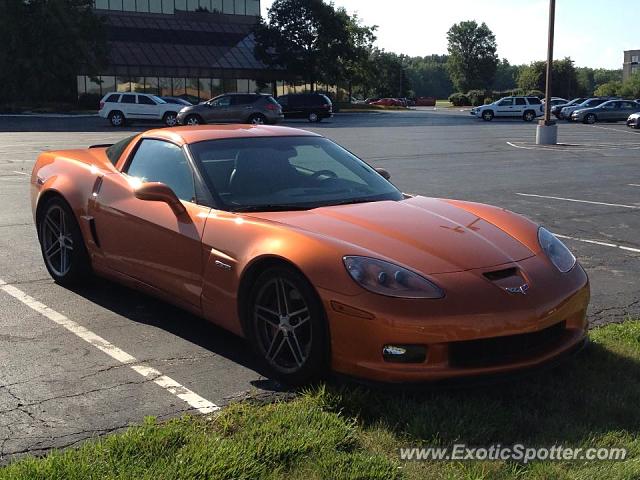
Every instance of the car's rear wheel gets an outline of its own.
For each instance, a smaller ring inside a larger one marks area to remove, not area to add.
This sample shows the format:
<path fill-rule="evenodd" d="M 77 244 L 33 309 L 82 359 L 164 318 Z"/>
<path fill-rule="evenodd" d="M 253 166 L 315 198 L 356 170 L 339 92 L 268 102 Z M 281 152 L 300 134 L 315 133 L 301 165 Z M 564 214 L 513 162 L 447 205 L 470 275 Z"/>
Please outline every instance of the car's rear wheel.
<path fill-rule="evenodd" d="M 591 124 L 593 124 L 597 122 L 597 118 L 595 114 L 591 113 L 589 114 L 587 114 L 584 118 L 584 123 Z"/>
<path fill-rule="evenodd" d="M 258 114 L 253 114 L 249 117 L 248 122 L 249 123 L 255 125 L 261 125 L 266 124 L 266 117 L 262 114 L 256 113 Z"/>
<path fill-rule="evenodd" d="M 315 290 L 304 276 L 292 268 L 284 266 L 277 266 L 266 270 L 257 278 L 250 293 L 247 323 L 248 336 L 258 354 L 268 366 L 274 376 L 286 383 L 297 385 L 304 384 L 319 378 L 326 372 L 327 364 L 328 341 L 327 328 L 324 311 Z"/>
<path fill-rule="evenodd" d="M 38 236 L 45 265 L 50 274 L 55 281 L 63 285 L 72 285 L 86 279 L 91 273 L 90 261 L 79 226 L 71 209 L 65 201 L 59 197 L 51 197 L 39 210 L 37 217 L 37 224 Z"/>
<path fill-rule="evenodd" d="M 309 122 L 315 123 L 320 121 L 320 117 L 319 116 L 316 112 L 311 112 L 310 114 L 309 112 L 308 118 Z"/>
<path fill-rule="evenodd" d="M 112 111 L 111 113 L 110 111 L 108 118 L 112 126 L 117 127 L 122 127 L 125 125 L 126 121 L 125 117 L 123 113 L 119 111 Z"/>
<path fill-rule="evenodd" d="M 536 116 L 534 112 L 529 110 L 530 111 L 525 111 L 523 115 L 523 120 L 526 122 L 532 122 L 535 118 Z"/>
<path fill-rule="evenodd" d="M 485 110 L 482 114 L 482 119 L 485 121 L 492 121 L 494 117 L 494 115 L 493 111 L 489 110 Z"/>
<path fill-rule="evenodd" d="M 174 112 L 168 112 L 164 114 L 163 119 L 164 124 L 168 127 L 173 127 L 177 125 L 177 114 Z"/>
<path fill-rule="evenodd" d="M 199 125 L 204 123 L 202 119 L 199 115 L 191 114 L 193 115 L 188 115 L 185 119 L 185 125 Z"/>

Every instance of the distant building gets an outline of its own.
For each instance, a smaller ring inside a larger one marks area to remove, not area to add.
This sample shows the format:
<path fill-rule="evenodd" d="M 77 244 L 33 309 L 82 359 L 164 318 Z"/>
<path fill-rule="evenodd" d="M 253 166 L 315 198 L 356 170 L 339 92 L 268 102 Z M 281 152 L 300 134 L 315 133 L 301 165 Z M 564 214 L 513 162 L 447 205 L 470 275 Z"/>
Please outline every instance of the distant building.
<path fill-rule="evenodd" d="M 640 70 L 640 50 L 629 50 L 624 52 L 623 75 L 623 81 L 628 80 L 630 76 L 634 74 Z"/>
<path fill-rule="evenodd" d="M 95 12 L 105 17 L 107 39 L 109 49 L 108 66 L 94 79 L 81 72 L 77 77 L 77 94 L 81 95 L 86 93 L 102 95 L 110 91 L 137 91 L 166 96 L 187 96 L 206 100 L 224 92 L 253 92 L 260 90 L 271 94 L 284 75 L 267 67 L 255 58 L 253 29 L 260 18 L 260 0 L 94 0 Z"/>

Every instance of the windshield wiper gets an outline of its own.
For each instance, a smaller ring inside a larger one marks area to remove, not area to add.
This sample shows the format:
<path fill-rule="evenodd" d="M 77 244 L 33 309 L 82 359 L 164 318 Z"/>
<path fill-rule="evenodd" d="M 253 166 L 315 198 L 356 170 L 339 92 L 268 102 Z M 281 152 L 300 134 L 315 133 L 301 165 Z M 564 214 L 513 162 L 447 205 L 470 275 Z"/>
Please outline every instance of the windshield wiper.
<path fill-rule="evenodd" d="M 264 212 L 287 211 L 301 211 L 308 210 L 315 207 L 303 206 L 296 204 L 267 204 L 263 205 L 253 205 L 239 206 L 231 209 L 231 211 L 235 213 L 252 212 Z"/>
<path fill-rule="evenodd" d="M 363 197 L 365 198 L 360 198 L 348 199 L 333 203 L 324 206 L 331 206 L 348 205 L 352 204 L 369 203 L 379 201 L 381 201 L 377 199 L 373 199 L 369 197 Z"/>

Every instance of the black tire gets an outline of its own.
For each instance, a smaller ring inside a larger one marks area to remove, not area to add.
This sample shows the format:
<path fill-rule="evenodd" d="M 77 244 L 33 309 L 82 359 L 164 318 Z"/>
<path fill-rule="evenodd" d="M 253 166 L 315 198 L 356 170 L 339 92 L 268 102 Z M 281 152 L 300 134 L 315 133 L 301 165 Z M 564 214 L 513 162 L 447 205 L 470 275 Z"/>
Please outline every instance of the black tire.
<path fill-rule="evenodd" d="M 172 127 L 177 126 L 177 113 L 175 112 L 166 112 L 163 117 L 163 123 L 168 127 Z"/>
<path fill-rule="evenodd" d="M 591 113 L 588 113 L 584 118 L 583 122 L 587 124 L 594 124 L 597 122 L 597 118 L 595 114 Z"/>
<path fill-rule="evenodd" d="M 186 117 L 184 121 L 184 125 L 200 125 L 205 123 L 203 120 L 199 115 L 195 114 L 191 114 Z"/>
<path fill-rule="evenodd" d="M 44 262 L 49 273 L 56 283 L 66 286 L 77 285 L 86 280 L 91 274 L 91 262 L 78 224 L 73 212 L 66 202 L 60 197 L 56 196 L 50 198 L 38 209 L 37 222 L 38 237 Z M 57 220 L 58 231 L 54 228 Z M 55 254 L 58 249 L 60 254 Z"/>
<path fill-rule="evenodd" d="M 328 344 L 328 330 L 326 318 L 320 299 L 314 289 L 305 277 L 293 268 L 284 265 L 270 268 L 261 273 L 252 287 L 249 296 L 246 323 L 247 336 L 257 354 L 265 364 L 274 378 L 291 385 L 304 385 L 321 378 L 325 375 L 329 365 Z M 286 316 L 282 315 L 283 310 L 287 312 Z"/>
<path fill-rule="evenodd" d="M 492 110 L 484 110 L 481 116 L 484 121 L 492 121 L 494 117 L 494 114 Z"/>
<path fill-rule="evenodd" d="M 523 116 L 523 120 L 526 122 L 532 122 L 535 118 L 536 117 L 535 112 L 531 111 L 532 110 L 528 110 L 524 112 Z"/>
<path fill-rule="evenodd" d="M 247 123 L 255 125 L 263 125 L 267 123 L 267 120 L 264 114 L 256 113 L 250 116 Z"/>
<path fill-rule="evenodd" d="M 126 123 L 126 119 L 122 111 L 113 111 L 109 113 L 108 118 L 110 122 L 113 127 L 124 127 Z"/>
<path fill-rule="evenodd" d="M 308 118 L 309 122 L 314 123 L 318 123 L 321 119 L 319 114 L 315 112 L 310 112 L 308 116 Z"/>

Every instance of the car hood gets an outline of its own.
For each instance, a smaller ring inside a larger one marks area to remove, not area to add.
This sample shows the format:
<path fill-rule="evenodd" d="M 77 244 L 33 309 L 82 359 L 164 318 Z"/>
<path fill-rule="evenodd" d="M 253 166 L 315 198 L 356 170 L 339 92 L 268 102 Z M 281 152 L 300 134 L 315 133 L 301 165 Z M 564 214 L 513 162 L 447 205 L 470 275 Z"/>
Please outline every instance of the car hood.
<path fill-rule="evenodd" d="M 476 215 L 455 206 L 443 200 L 421 197 L 414 197 L 401 201 L 388 201 L 318 208 L 308 211 L 254 213 L 250 216 L 275 222 L 336 240 L 344 244 L 342 255 L 355 254 L 375 256 L 399 263 L 425 274 L 447 273 L 501 265 L 531 257 L 533 252 L 506 232 Z"/>

